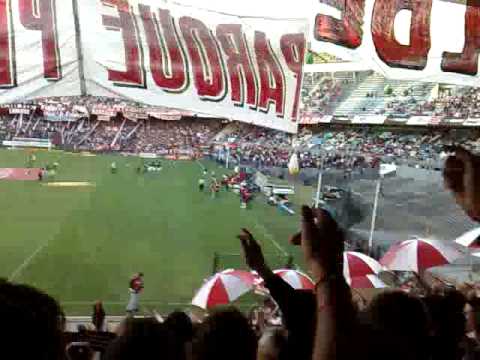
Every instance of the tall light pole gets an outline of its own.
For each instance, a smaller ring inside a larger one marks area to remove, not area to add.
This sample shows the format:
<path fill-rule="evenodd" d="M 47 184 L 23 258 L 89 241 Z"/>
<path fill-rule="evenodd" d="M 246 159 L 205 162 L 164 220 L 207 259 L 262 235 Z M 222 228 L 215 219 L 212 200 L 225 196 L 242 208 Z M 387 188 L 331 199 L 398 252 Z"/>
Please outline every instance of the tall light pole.
<path fill-rule="evenodd" d="M 372 255 L 373 247 L 374 234 L 375 230 L 376 220 L 377 215 L 378 207 L 379 196 L 381 191 L 382 180 L 383 176 L 381 174 L 380 177 L 377 181 L 375 194 L 373 211 L 372 213 L 371 226 L 369 240 L 368 247 L 370 256 Z"/>
<path fill-rule="evenodd" d="M 319 169 L 318 179 L 316 196 L 315 201 L 315 208 L 319 208 L 321 193 L 323 178 L 324 159 L 322 154 L 321 159 Z"/>
<path fill-rule="evenodd" d="M 230 147 L 228 143 L 227 145 L 226 156 L 226 169 L 229 169 L 230 152 Z"/>

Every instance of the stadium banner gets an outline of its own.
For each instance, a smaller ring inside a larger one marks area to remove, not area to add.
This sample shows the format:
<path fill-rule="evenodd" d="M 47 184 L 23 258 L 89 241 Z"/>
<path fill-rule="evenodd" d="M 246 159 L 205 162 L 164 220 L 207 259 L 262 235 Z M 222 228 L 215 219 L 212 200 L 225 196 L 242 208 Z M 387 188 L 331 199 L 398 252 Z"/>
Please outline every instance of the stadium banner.
<path fill-rule="evenodd" d="M 155 106 L 167 106 L 250 123 L 293 133 L 297 130 L 297 116 L 299 108 L 306 40 L 307 20 L 278 20 L 238 17 L 156 0 L 78 0 L 87 92 L 91 95 L 121 97 Z"/>
<path fill-rule="evenodd" d="M 407 125 L 420 126 L 427 126 L 431 124 L 431 121 L 432 117 L 430 116 L 413 116 L 407 121 Z"/>
<path fill-rule="evenodd" d="M 358 63 L 367 64 L 369 68 L 389 78 L 476 86 L 480 86 L 480 76 L 478 72 L 478 53 L 480 48 L 479 6 L 478 0 L 421 0 L 416 1 L 394 0 L 311 0 L 312 8 L 312 29 L 309 36 L 312 50 L 319 53 L 324 52 L 332 54 L 344 60 L 349 60 Z"/>
<path fill-rule="evenodd" d="M 10 104 L 8 107 L 10 116 L 11 115 L 17 115 L 21 114 L 26 115 L 30 115 L 31 113 L 35 108 L 36 107 L 24 104 Z"/>
<path fill-rule="evenodd" d="M 183 116 L 189 116 L 190 114 L 191 113 L 185 112 L 186 115 L 182 114 L 184 113 L 177 110 L 162 108 L 152 108 L 147 111 L 148 115 L 154 118 L 167 121 L 176 121 L 181 120 Z"/>
<path fill-rule="evenodd" d="M 36 148 L 51 149 L 53 146 L 52 142 L 48 139 L 42 139 L 20 138 L 15 138 L 12 140 L 6 140 L 2 142 L 2 145 L 8 147 L 32 148 Z"/>
<path fill-rule="evenodd" d="M 352 120 L 352 124 L 365 124 L 376 125 L 380 125 L 384 124 L 388 116 L 384 115 L 355 115 Z"/>
<path fill-rule="evenodd" d="M 467 127 L 473 126 L 477 127 L 480 126 L 480 119 L 478 118 L 468 118 L 468 119 L 464 121 L 462 125 L 465 126 L 469 126 Z"/>
<path fill-rule="evenodd" d="M 395 117 L 389 117 L 385 122 L 386 125 L 394 125 L 392 126 L 399 125 L 404 125 L 407 123 L 408 119 L 408 117 L 403 118 Z"/>
<path fill-rule="evenodd" d="M 313 113 L 302 113 L 300 117 L 300 122 L 298 122 L 302 125 L 313 125 L 322 123 L 327 124 L 332 122 L 333 116 L 329 115 L 324 115 Z"/>
<path fill-rule="evenodd" d="M 443 125 L 454 126 L 463 126 L 466 120 L 465 119 L 457 118 L 447 118 L 443 119 Z"/>

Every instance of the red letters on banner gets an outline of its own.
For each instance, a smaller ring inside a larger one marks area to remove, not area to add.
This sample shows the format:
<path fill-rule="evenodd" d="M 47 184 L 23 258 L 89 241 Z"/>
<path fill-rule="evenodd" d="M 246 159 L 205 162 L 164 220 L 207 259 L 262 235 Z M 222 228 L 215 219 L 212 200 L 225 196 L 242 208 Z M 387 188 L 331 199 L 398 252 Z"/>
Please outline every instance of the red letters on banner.
<path fill-rule="evenodd" d="M 23 26 L 30 30 L 35 30 L 41 32 L 44 68 L 44 78 L 56 81 L 62 79 L 61 70 L 61 65 L 57 35 L 55 9 L 56 4 L 54 0 L 39 0 L 35 2 L 31 0 L 19 0 L 20 20 Z"/>
<path fill-rule="evenodd" d="M 188 71 L 186 67 L 186 63 L 179 41 L 180 41 L 176 32 L 174 23 L 169 11 L 160 9 L 159 12 L 159 21 L 151 12 L 150 7 L 140 4 L 139 9 L 142 17 L 150 55 L 150 68 L 155 84 L 166 91 L 173 92 L 180 92 L 184 90 L 188 84 Z"/>
<path fill-rule="evenodd" d="M 214 37 L 204 23 L 197 19 L 189 17 L 182 17 L 179 21 L 181 31 L 185 40 L 188 53 L 191 61 L 194 80 L 198 95 L 203 98 L 213 100 L 221 100 L 225 94 L 226 90 L 225 77 L 222 61 L 218 46 Z"/>
<path fill-rule="evenodd" d="M 302 81 L 303 68 L 305 52 L 305 38 L 303 34 L 291 34 L 285 35 L 281 38 L 281 49 L 286 61 L 289 68 L 295 75 L 297 81 L 294 104 L 292 114 L 292 119 L 297 119 L 300 96 L 301 89 L 302 85 Z"/>
<path fill-rule="evenodd" d="M 476 0 L 468 0 L 467 5 L 467 9 L 465 17 L 465 45 L 462 53 L 456 53 L 444 52 L 442 63 L 442 71 L 451 72 L 461 73 L 469 75 L 476 75 L 478 71 L 478 58 L 480 51 L 480 1 Z"/>
<path fill-rule="evenodd" d="M 104 26 L 115 31 L 121 31 L 125 49 L 125 55 L 126 71 L 121 71 L 108 69 L 108 76 L 109 80 L 120 86 L 145 87 L 145 73 L 143 63 L 143 58 L 142 51 L 138 35 L 138 28 L 133 14 L 130 10 L 128 0 L 102 0 L 104 5 L 117 8 L 119 17 L 103 15 L 102 18 Z"/>
<path fill-rule="evenodd" d="M 334 7 L 342 12 L 342 19 L 338 20 L 330 16 L 319 14 L 316 16 L 315 23 L 315 40 L 331 42 L 338 45 L 353 49 L 361 46 L 363 33 L 361 27 L 363 23 L 363 18 L 365 9 L 365 0 L 319 0 L 320 2 Z"/>
<path fill-rule="evenodd" d="M 388 66 L 421 70 L 426 67 L 428 54 L 431 46 L 430 33 L 430 17 L 432 5 L 432 0 L 413 1 L 397 0 L 377 0 L 375 4 L 371 26 L 373 39 L 379 58 L 383 60 Z M 402 45 L 395 39 L 394 28 L 394 24 L 396 16 L 400 10 L 411 10 L 412 14 L 412 19 L 410 31 L 410 45 Z"/>
<path fill-rule="evenodd" d="M 14 66 L 14 53 L 12 47 L 12 33 L 10 1 L 0 1 L 0 51 L 2 52 L 2 56 L 0 56 L 0 88 L 7 88 L 16 86 Z"/>
<path fill-rule="evenodd" d="M 285 95 L 285 77 L 279 64 L 271 48 L 271 44 L 267 38 L 265 33 L 256 31 L 255 34 L 255 51 L 257 59 L 260 79 L 260 90 L 259 107 L 262 112 L 269 112 L 269 107 L 272 102 L 275 104 L 275 109 L 277 116 L 282 117 L 284 116 Z"/>
<path fill-rule="evenodd" d="M 257 104 L 258 88 L 257 81 L 250 53 L 245 40 L 241 25 L 233 24 L 224 24 L 217 27 L 217 37 L 226 55 L 226 62 L 230 79 L 232 101 L 239 106 L 243 106 L 246 98 L 246 103 L 252 108 L 256 108 Z"/>

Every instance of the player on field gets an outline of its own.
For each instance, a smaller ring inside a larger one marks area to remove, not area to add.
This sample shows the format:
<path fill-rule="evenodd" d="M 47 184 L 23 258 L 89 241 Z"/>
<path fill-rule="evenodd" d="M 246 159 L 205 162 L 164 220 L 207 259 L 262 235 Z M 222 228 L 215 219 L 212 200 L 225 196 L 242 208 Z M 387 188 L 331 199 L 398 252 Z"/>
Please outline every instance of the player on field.
<path fill-rule="evenodd" d="M 34 153 L 30 153 L 27 160 L 27 167 L 29 168 L 33 168 L 35 164 L 36 158 L 35 154 Z"/>
<path fill-rule="evenodd" d="M 210 186 L 211 196 L 213 199 L 217 197 L 218 194 L 220 189 L 220 185 L 216 179 L 216 178 L 213 177 L 211 181 Z"/>
<path fill-rule="evenodd" d="M 115 161 L 113 163 L 112 161 L 110 168 L 111 168 L 111 172 L 112 174 L 116 174 L 117 172 L 117 165 Z"/>
<path fill-rule="evenodd" d="M 200 192 L 204 192 L 205 184 L 205 180 L 204 178 L 200 178 L 198 181 L 199 190 Z"/>
<path fill-rule="evenodd" d="M 133 315 L 139 311 L 139 300 L 140 294 L 144 288 L 144 279 L 143 281 L 144 274 L 140 272 L 136 274 L 130 279 L 129 286 L 129 295 L 130 293 L 129 301 L 126 308 L 126 312 L 131 315 Z"/>

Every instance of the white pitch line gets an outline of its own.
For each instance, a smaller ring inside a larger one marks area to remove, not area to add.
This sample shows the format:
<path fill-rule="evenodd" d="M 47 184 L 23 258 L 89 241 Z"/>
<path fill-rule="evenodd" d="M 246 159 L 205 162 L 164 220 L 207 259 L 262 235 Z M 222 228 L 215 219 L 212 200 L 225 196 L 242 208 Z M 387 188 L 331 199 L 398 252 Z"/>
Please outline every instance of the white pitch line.
<path fill-rule="evenodd" d="M 273 237 L 268 231 L 265 226 L 261 225 L 255 217 L 255 227 L 260 229 L 260 230 L 272 243 L 284 256 L 289 256 L 289 254 Z"/>
<path fill-rule="evenodd" d="M 197 165 L 203 170 L 205 170 L 205 168 L 202 163 L 198 160 L 196 160 Z"/>
<path fill-rule="evenodd" d="M 17 269 L 10 275 L 9 280 L 9 281 L 13 281 L 32 261 L 48 244 L 48 241 L 37 248 Z"/>

